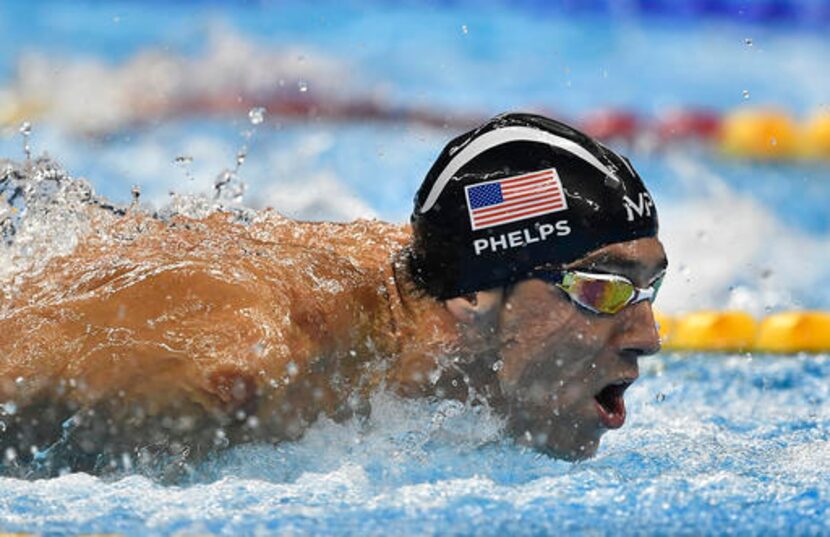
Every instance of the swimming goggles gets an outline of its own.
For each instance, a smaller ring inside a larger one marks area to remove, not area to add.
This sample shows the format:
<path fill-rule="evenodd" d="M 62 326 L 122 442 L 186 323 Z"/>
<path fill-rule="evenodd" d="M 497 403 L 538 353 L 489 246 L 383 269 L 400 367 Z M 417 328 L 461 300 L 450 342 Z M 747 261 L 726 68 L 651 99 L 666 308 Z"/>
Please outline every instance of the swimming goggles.
<path fill-rule="evenodd" d="M 594 313 L 612 315 L 617 313 L 627 306 L 646 300 L 653 302 L 665 276 L 665 272 L 661 272 L 646 288 L 639 288 L 628 278 L 622 275 L 586 272 L 575 270 L 552 270 L 538 269 L 532 272 L 532 276 L 543 280 L 565 292 L 573 302 Z"/>

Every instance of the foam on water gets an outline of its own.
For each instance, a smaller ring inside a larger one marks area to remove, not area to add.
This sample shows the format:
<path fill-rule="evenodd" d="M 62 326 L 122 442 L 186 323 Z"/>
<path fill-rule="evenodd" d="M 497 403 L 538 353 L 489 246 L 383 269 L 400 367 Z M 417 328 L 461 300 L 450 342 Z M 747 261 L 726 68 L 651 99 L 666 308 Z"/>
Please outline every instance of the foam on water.
<path fill-rule="evenodd" d="M 341 90 L 348 88 L 351 74 L 347 64 L 315 51 L 313 47 L 287 46 L 274 50 L 261 47 L 217 22 L 209 27 L 203 53 L 196 58 L 166 53 L 162 48 L 142 50 L 126 62 L 114 66 L 96 57 L 63 58 L 53 53 L 30 51 L 20 56 L 14 81 L 0 96 L 0 107 L 20 105 L 35 115 L 44 109 L 48 114 L 49 121 L 74 134 L 98 135 L 186 113 L 186 109 L 202 107 L 219 111 L 237 106 L 239 101 L 280 95 L 286 98 L 296 97 L 311 86 L 316 94 L 331 94 L 334 88 Z"/>
<path fill-rule="evenodd" d="M 430 400 L 402 400 L 381 391 L 373 396 L 371 416 L 339 423 L 320 418 L 297 443 L 248 444 L 221 451 L 190 468 L 176 486 L 165 485 L 125 461 L 123 472 L 102 479 L 78 473 L 45 480 L 0 479 L 0 529 L 9 531 L 82 532 L 114 531 L 132 535 L 206 532 L 227 535 L 244 533 L 447 534 L 533 534 L 557 532 L 615 533 L 659 530 L 674 533 L 719 533 L 734 527 L 762 531 L 823 532 L 830 507 L 830 472 L 821 462 L 830 458 L 830 358 L 806 356 L 781 359 L 740 355 L 731 357 L 656 357 L 642 361 L 642 378 L 627 392 L 628 425 L 606 435 L 596 458 L 575 464 L 554 460 L 514 444 L 502 431 L 502 421 L 485 407 Z M 4 242 L 4 270 L 10 275 L 33 259 L 16 250 L 18 240 L 43 253 L 40 264 L 52 255 L 69 252 L 80 236 L 89 231 L 89 209 L 116 217 L 119 208 L 100 209 L 107 201 L 95 195 L 87 183 L 71 178 L 51 161 L 43 160 L 21 165 L 6 163 L 5 213 L 13 218 L 17 231 Z M 694 268 L 695 256 L 686 254 L 702 239 L 671 220 L 675 211 L 698 219 L 728 214 L 765 227 L 767 239 L 783 245 L 787 229 L 756 204 L 738 196 L 713 176 L 704 191 L 709 203 L 695 202 L 666 209 L 668 237 L 680 236 L 671 253 L 689 261 L 693 277 L 712 294 L 734 273 Z M 157 212 L 205 215 L 222 206 L 222 199 L 182 195 Z M 725 258 L 752 260 L 761 255 L 762 244 L 745 241 L 722 251 Z M 684 172 L 701 184 L 706 171 L 680 159 L 671 164 L 681 178 Z M 12 185 L 31 187 L 15 213 L 9 195 Z M 13 463 L 15 453 L 4 453 L 3 464 Z M 712 242 L 724 240 L 713 230 Z"/>
<path fill-rule="evenodd" d="M 674 155 L 666 158 L 674 180 L 685 184 L 686 191 L 694 194 L 678 202 L 660 206 L 661 238 L 665 244 L 673 273 L 661 290 L 659 306 L 667 311 L 687 311 L 703 308 L 729 308 L 742 309 L 761 317 L 774 310 L 830 306 L 830 292 L 825 285 L 830 265 L 830 236 L 805 232 L 783 222 L 774 208 L 765 206 L 756 199 L 738 192 L 711 165 L 688 157 Z M 799 211 L 798 205 L 783 210 Z"/>
<path fill-rule="evenodd" d="M 621 430 L 608 433 L 596 459 L 574 464 L 553 460 L 512 444 L 500 435 L 501 421 L 485 409 L 444 402 L 404 401 L 380 393 L 373 399 L 373 414 L 367 421 L 317 422 L 299 442 L 279 445 L 247 445 L 231 449 L 193 469 L 189 483 L 170 487 L 135 474 L 104 480 L 79 473 L 37 482 L 0 478 L 0 517 L 6 530 L 94 532 L 115 531 L 133 535 L 207 532 L 224 535 L 246 533 L 443 534 L 525 535 L 565 531 L 604 534 L 658 530 L 669 533 L 728 533 L 731 528 L 763 533 L 789 530 L 798 534 L 822 532 L 830 507 L 830 469 L 821 463 L 830 457 L 830 392 L 824 380 L 830 372 L 828 357 L 776 358 L 736 356 L 713 364 L 706 356 L 683 359 L 661 357 L 645 360 L 643 376 L 627 395 L 630 422 Z"/>
<path fill-rule="evenodd" d="M 72 61 L 30 42 L 41 17 L 15 17 L 0 38 L 14 51 L 22 44 L 33 50 L 0 94 L 0 108 L 36 97 L 53 109 L 49 120 L 34 125 L 33 155 L 49 149 L 90 182 L 70 178 L 50 160 L 4 164 L 0 221 L 8 223 L 0 250 L 0 279 L 6 292 L 16 276 L 71 250 L 100 216 L 129 208 L 131 185 L 141 186 L 140 211 L 203 216 L 228 205 L 248 216 L 231 188 L 223 199 L 214 197 L 214 178 L 233 162 L 243 142 L 250 151 L 238 179 L 248 186 L 242 201 L 247 208 L 273 206 L 295 217 L 345 220 L 371 214 L 398 221 L 406 219 L 414 190 L 442 144 L 457 133 L 395 125 L 366 127 L 351 125 L 261 128 L 254 139 L 239 134 L 251 128 L 244 116 L 233 126 L 207 121 L 179 121 L 121 131 L 140 119 L 133 104 L 152 105 L 146 96 L 205 97 L 266 92 L 283 83 L 299 94 L 374 95 L 381 88 L 392 101 L 497 112 L 542 103 L 575 113 L 606 103 L 654 112 L 676 105 L 706 105 L 725 110 L 742 103 L 778 102 L 801 114 L 825 104 L 829 79 L 822 74 L 829 46 L 823 39 L 755 30 L 753 48 L 745 47 L 745 27 L 643 27 L 634 22 L 614 27 L 593 19 L 548 20 L 510 12 L 452 8 L 434 18 L 406 7 L 374 15 L 332 6 L 328 21 L 300 35 L 291 33 L 292 16 L 307 19 L 305 7 L 289 7 L 276 22 L 288 42 L 263 44 L 263 36 L 277 32 L 254 10 L 236 14 L 240 28 L 260 32 L 254 39 L 220 27 L 201 51 L 142 49 L 193 16 L 189 8 L 159 17 L 140 5 L 122 6 L 125 21 L 142 19 L 149 35 L 134 37 L 135 49 Z M 485 408 L 435 401 L 404 401 L 384 393 L 375 394 L 371 417 L 338 423 L 319 419 L 299 441 L 277 445 L 249 444 L 219 452 L 191 469 L 179 484 L 168 486 L 136 469 L 104 478 L 73 474 L 45 480 L 0 479 L 0 531 L 61 533 L 120 532 L 130 535 L 185 533 L 250 534 L 614 534 L 826 533 L 830 516 L 830 357 L 737 356 L 653 357 L 642 362 L 642 377 L 627 393 L 628 423 L 606 435 L 596 458 L 573 465 L 519 447 L 501 433 L 502 422 Z M 712 157 L 634 154 L 633 159 L 656 195 L 671 266 L 658 306 L 667 311 L 734 306 L 757 313 L 796 306 L 830 307 L 830 228 L 825 210 L 829 199 L 824 169 L 809 172 L 820 180 L 806 184 L 800 170 L 731 165 Z M 21 155 L 17 125 L 0 142 L 2 155 Z M 88 25 L 85 10 L 50 4 L 44 9 Z M 172 163 L 178 154 L 190 156 L 192 180 Z M 410 36 L 393 47 L 378 35 L 403 32 Z M 74 138 L 72 130 L 112 135 L 92 140 Z M 13 183 L 31 195 L 12 199 Z M 3 464 L 14 462 L 12 452 L 0 454 Z"/>

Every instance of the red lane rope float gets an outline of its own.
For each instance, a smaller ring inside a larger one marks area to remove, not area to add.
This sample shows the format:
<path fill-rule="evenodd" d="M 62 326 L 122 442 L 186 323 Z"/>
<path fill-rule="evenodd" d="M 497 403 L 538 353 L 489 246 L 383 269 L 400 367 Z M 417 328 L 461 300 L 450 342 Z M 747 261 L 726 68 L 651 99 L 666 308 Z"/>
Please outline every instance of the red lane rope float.
<path fill-rule="evenodd" d="M 624 143 L 640 148 L 661 149 L 692 143 L 712 148 L 726 157 L 753 160 L 791 160 L 806 159 L 830 161 L 830 109 L 820 110 L 800 122 L 785 112 L 773 109 L 743 107 L 723 114 L 708 109 L 691 107 L 671 110 L 649 117 L 625 108 L 598 109 L 575 117 L 536 107 L 530 109 L 573 123 L 590 135 L 604 141 Z M 442 110 L 427 106 L 394 106 L 372 97 L 329 97 L 311 94 L 298 96 L 278 92 L 270 95 L 257 97 L 233 95 L 191 96 L 168 100 L 162 107 L 150 107 L 138 116 L 142 119 L 126 119 L 126 124 L 100 126 L 100 129 L 138 128 L 164 120 L 184 117 L 241 116 L 254 106 L 267 108 L 269 121 L 308 121 L 401 123 L 456 130 L 467 130 L 487 120 L 489 115 Z M 5 101 L 0 108 L 0 125 L 14 126 L 21 121 L 49 117 L 48 106 Z M 94 130 L 85 134 L 102 137 L 110 132 Z"/>

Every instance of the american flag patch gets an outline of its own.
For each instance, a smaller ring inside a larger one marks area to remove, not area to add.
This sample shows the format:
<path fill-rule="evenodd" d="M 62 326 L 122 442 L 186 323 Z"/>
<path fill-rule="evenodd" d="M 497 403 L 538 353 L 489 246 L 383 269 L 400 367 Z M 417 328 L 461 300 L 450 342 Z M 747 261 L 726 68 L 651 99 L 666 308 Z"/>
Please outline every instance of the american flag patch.
<path fill-rule="evenodd" d="M 466 186 L 465 190 L 472 229 L 478 230 L 522 220 L 567 209 L 567 204 L 559 177 L 555 169 L 551 168 L 517 176 Z"/>

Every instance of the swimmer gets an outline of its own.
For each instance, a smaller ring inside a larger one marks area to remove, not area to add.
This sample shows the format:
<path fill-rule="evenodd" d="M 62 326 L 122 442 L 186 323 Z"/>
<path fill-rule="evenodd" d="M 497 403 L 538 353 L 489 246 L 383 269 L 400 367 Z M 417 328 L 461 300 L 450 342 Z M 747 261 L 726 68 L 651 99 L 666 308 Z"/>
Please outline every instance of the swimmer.
<path fill-rule="evenodd" d="M 7 425 L 0 448 L 15 447 L 21 465 L 48 449 L 61 452 L 61 464 L 71 470 L 106 471 L 103 461 L 173 452 L 188 460 L 218 447 L 254 440 L 279 441 L 297 439 L 320 415 L 339 420 L 368 413 L 370 393 L 384 387 L 406 397 L 437 397 L 488 404 L 502 415 L 516 440 L 555 457 L 574 460 L 593 456 L 605 431 L 622 427 L 626 417 L 624 392 L 638 378 L 638 358 L 660 349 L 652 306 L 667 266 L 653 201 L 630 162 L 582 133 L 554 120 L 531 114 L 505 114 L 449 142 L 416 193 L 410 227 L 365 220 L 346 224 L 296 222 L 265 211 L 252 222 L 240 223 L 226 212 L 199 219 L 176 217 L 163 221 L 135 213 L 94 229 L 70 255 L 52 260 L 43 271 L 24 278 L 0 308 L 0 399 Z"/>

